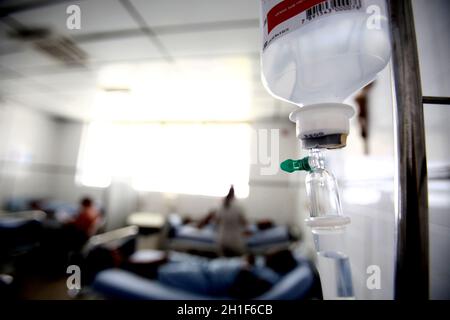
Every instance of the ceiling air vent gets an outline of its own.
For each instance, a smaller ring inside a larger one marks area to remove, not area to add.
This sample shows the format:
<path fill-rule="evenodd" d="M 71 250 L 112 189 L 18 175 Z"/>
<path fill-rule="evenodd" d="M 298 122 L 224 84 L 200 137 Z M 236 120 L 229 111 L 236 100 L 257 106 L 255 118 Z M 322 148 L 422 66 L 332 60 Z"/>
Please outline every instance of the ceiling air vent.
<path fill-rule="evenodd" d="M 66 37 L 61 36 L 55 37 L 54 36 L 42 40 L 38 40 L 34 42 L 34 46 L 41 51 L 54 58 L 68 65 L 85 65 L 87 58 L 87 54 L 80 48 L 76 45 L 74 41 Z"/>
<path fill-rule="evenodd" d="M 88 56 L 85 51 L 78 47 L 74 41 L 68 37 L 54 34 L 48 28 L 21 28 L 16 30 L 10 34 L 11 38 L 31 43 L 36 49 L 57 60 L 67 65 L 76 66 L 84 65 L 87 61 Z"/>

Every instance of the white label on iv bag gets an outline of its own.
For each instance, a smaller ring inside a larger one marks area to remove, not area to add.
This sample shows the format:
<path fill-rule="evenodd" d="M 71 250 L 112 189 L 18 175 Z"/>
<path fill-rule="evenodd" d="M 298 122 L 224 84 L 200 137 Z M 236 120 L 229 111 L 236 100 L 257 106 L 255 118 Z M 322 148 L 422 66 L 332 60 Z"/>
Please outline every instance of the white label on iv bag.
<path fill-rule="evenodd" d="M 289 33 L 317 19 L 321 18 L 344 11 L 357 10 L 362 10 L 364 0 L 329 0 L 325 1 L 321 0 L 262 0 L 262 7 L 264 20 L 263 23 L 263 51 L 272 43 Z"/>

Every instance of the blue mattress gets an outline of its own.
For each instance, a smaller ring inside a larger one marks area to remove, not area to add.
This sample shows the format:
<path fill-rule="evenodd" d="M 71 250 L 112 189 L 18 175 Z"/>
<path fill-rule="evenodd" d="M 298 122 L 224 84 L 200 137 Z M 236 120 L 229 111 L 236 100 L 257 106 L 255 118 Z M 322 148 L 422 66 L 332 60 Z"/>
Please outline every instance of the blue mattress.
<path fill-rule="evenodd" d="M 210 228 L 205 228 L 201 229 L 186 225 L 188 226 L 181 226 L 176 229 L 175 233 L 175 237 L 179 240 L 197 241 L 203 243 L 212 244 L 216 242 L 216 233 L 214 229 Z"/>
<path fill-rule="evenodd" d="M 252 247 L 270 244 L 287 242 L 290 240 L 289 229 L 285 226 L 275 226 L 275 227 L 264 230 L 257 231 L 247 238 L 247 246 Z M 211 228 L 200 229 L 192 226 L 179 226 L 175 231 L 174 239 L 179 240 L 184 240 L 188 242 L 196 242 L 204 244 L 215 244 L 216 242 L 217 234 L 215 230 Z"/>
<path fill-rule="evenodd" d="M 288 228 L 285 226 L 276 226 L 269 229 L 258 231 L 248 238 L 247 243 L 248 246 L 251 247 L 279 243 L 290 242 L 290 234 Z"/>

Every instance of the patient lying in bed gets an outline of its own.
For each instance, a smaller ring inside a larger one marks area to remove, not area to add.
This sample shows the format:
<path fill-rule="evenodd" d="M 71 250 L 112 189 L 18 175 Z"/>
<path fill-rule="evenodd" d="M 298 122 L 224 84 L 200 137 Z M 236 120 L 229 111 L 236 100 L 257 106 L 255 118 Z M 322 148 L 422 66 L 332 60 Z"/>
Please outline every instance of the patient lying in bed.
<path fill-rule="evenodd" d="M 295 268 L 299 264 L 293 256 L 291 252 L 287 250 L 283 250 L 267 255 L 261 260 L 255 262 L 253 257 L 249 256 L 241 258 L 220 258 L 211 260 L 204 258 L 185 254 L 175 253 L 168 258 L 168 262 L 160 266 L 155 276 L 159 282 L 180 289 L 199 294 L 219 297 L 226 296 L 239 299 L 249 299 L 260 295 L 269 290 L 284 275 Z"/>

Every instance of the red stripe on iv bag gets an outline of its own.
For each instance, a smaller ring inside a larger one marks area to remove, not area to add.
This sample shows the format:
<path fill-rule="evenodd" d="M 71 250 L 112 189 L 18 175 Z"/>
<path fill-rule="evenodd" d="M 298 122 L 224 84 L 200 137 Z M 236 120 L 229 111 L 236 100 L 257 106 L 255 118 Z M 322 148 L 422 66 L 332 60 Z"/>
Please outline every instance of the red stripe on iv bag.
<path fill-rule="evenodd" d="M 273 7 L 267 14 L 267 18 L 268 34 L 278 25 L 291 18 L 324 1 L 325 0 L 284 0 Z"/>

